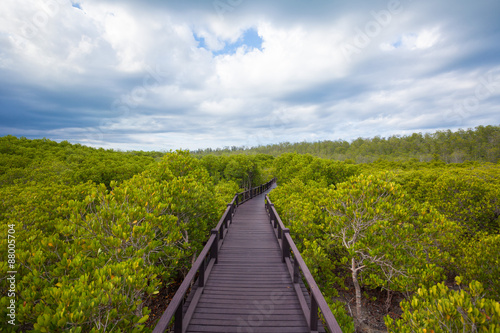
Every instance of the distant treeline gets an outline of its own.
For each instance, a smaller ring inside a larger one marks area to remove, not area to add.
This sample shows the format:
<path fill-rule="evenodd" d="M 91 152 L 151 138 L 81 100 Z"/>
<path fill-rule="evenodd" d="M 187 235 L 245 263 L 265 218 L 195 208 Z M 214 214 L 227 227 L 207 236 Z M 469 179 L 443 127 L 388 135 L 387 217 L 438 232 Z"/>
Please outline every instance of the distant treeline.
<path fill-rule="evenodd" d="M 357 163 L 369 163 L 379 159 L 395 161 L 414 159 L 424 162 L 438 160 L 448 163 L 460 163 L 466 161 L 498 162 L 500 158 L 500 126 L 490 126 L 479 126 L 474 129 L 460 130 L 453 132 L 449 130 L 430 133 L 416 133 L 402 136 L 396 135 L 385 138 L 378 136 L 371 138 L 359 138 L 349 142 L 344 140 L 291 143 L 287 142 L 249 148 L 236 146 L 214 149 L 201 149 L 191 152 L 197 155 L 215 154 L 220 155 L 248 153 L 246 154 L 268 154 L 276 157 L 284 153 L 293 152 L 303 154 L 308 153 L 320 157 L 344 161 L 351 160 Z"/>
<path fill-rule="evenodd" d="M 13 184 L 17 181 L 25 182 L 51 179 L 54 183 L 69 184 L 77 184 L 91 181 L 98 184 L 102 183 L 108 186 L 112 180 L 119 181 L 125 180 L 145 170 L 147 166 L 159 160 L 166 153 L 135 151 L 123 152 L 89 147 L 64 141 L 59 143 L 45 138 L 32 140 L 23 137 L 19 138 L 9 135 L 0 138 L 0 187 Z"/>

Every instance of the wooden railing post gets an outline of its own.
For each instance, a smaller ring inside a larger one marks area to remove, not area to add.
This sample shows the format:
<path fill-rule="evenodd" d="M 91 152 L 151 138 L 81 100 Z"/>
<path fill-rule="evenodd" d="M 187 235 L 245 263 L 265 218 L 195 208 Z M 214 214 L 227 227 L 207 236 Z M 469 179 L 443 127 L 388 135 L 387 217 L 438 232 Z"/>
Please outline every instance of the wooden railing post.
<path fill-rule="evenodd" d="M 228 220 L 232 222 L 232 204 L 229 204 L 227 205 L 229 209 L 228 208 L 228 213 L 225 220 L 225 228 L 228 228 Z"/>
<path fill-rule="evenodd" d="M 294 271 L 293 282 L 295 283 L 299 283 L 300 275 L 299 268 L 299 264 L 297 260 L 295 258 L 294 260 Z"/>
<path fill-rule="evenodd" d="M 282 261 L 285 262 L 285 259 L 290 257 L 290 245 L 286 236 L 287 234 L 289 235 L 290 234 L 290 230 L 287 228 L 283 228 L 282 231 Z"/>
<path fill-rule="evenodd" d="M 198 277 L 199 281 L 198 286 L 201 287 L 199 288 L 204 287 L 205 273 L 205 261 L 203 261 L 200 266 L 199 271 L 199 275 Z"/>
<path fill-rule="evenodd" d="M 313 331 L 317 331 L 318 329 L 318 304 L 314 294 L 311 293 L 311 300 L 310 319 L 310 330 Z"/>
<path fill-rule="evenodd" d="M 273 223 L 274 218 L 273 215 L 273 209 L 272 209 L 274 206 L 274 204 L 270 204 L 268 201 L 269 213 L 270 219 L 270 223 Z M 275 227 L 274 224 L 273 227 Z"/>
<path fill-rule="evenodd" d="M 212 235 L 215 235 L 215 239 L 212 245 L 211 252 L 211 257 L 215 259 L 215 264 L 219 263 L 218 262 L 218 247 L 219 239 L 218 235 L 219 233 L 217 229 L 212 229 L 211 232 Z"/>
<path fill-rule="evenodd" d="M 183 321 L 183 310 L 184 300 L 181 300 L 179 305 L 175 313 L 174 326 L 174 333 L 182 333 Z"/>

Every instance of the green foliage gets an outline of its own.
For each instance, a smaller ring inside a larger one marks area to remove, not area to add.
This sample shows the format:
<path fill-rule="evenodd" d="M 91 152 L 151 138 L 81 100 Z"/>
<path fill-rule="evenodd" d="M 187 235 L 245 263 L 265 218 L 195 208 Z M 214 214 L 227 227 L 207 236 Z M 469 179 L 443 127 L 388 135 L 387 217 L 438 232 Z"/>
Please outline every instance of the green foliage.
<path fill-rule="evenodd" d="M 387 173 L 354 176 L 343 182 L 335 185 L 326 186 L 324 179 L 315 178 L 314 174 L 306 170 L 301 176 L 292 178 L 271 192 L 270 197 L 284 222 L 290 229 L 293 238 L 306 262 L 327 300 L 338 296 L 338 288 L 345 288 L 345 280 L 352 277 L 360 287 L 381 288 L 391 292 L 401 292 L 408 296 L 422 286 L 430 286 L 443 279 L 446 267 L 453 264 L 453 259 L 448 252 L 454 248 L 461 230 L 457 224 L 447 219 L 430 205 L 412 199 L 402 186 L 392 181 L 393 175 Z M 294 164 L 284 163 L 283 174 L 300 174 L 305 168 L 295 168 Z M 294 156 L 285 156 L 284 159 L 293 160 Z M 359 302 L 362 294 L 359 288 Z M 339 316 L 343 316 L 340 310 Z M 352 323 L 352 319 L 346 321 Z"/>
<path fill-rule="evenodd" d="M 398 177 L 398 181 L 417 200 L 423 203 L 427 202 L 436 208 L 449 219 L 458 222 L 468 233 L 473 235 L 478 232 L 496 233 L 500 232 L 500 168 L 495 165 L 485 165 L 469 167 L 465 166 L 458 167 L 431 168 L 415 171 L 404 172 Z"/>
<path fill-rule="evenodd" d="M 321 204 L 325 195 L 325 189 L 320 188 L 312 181 L 307 185 L 298 179 L 294 179 L 287 183 L 279 186 L 270 193 L 270 198 L 278 211 L 283 221 L 289 229 L 294 241 L 302 255 L 303 258 L 318 284 L 323 293 L 332 297 L 338 296 L 335 285 L 343 285 L 343 279 L 337 275 L 336 268 L 340 265 L 337 261 L 340 256 L 339 249 L 328 246 L 330 244 L 329 235 L 326 228 L 325 221 L 327 214 L 321 207 Z"/>
<path fill-rule="evenodd" d="M 145 303 L 159 290 L 161 281 L 170 283 L 187 272 L 193 259 L 200 250 L 210 231 L 237 190 L 236 183 L 224 181 L 215 184 L 198 159 L 182 151 L 166 154 L 161 162 L 153 164 L 145 171 L 121 182 L 111 181 L 108 185 L 89 182 L 76 184 L 54 181 L 50 173 L 39 173 L 37 181 L 21 179 L 15 185 L 0 187 L 0 207 L 1 231 L 7 235 L 7 225 L 14 224 L 16 232 L 17 308 L 15 331 L 22 327 L 41 332 L 83 331 L 88 332 L 120 331 L 133 332 L 142 330 L 150 312 Z M 8 301 L 6 285 L 2 282 L 1 315 L 5 318 Z M 0 268 L 7 271 L 7 257 L 1 256 Z M 7 248 L 7 239 L 1 238 L 0 247 Z"/>
<path fill-rule="evenodd" d="M 146 167 L 154 162 L 159 153 L 134 152 L 123 153 L 111 150 L 98 149 L 82 146 L 78 144 L 73 145 L 65 141 L 58 143 L 47 139 L 29 140 L 25 138 L 18 138 L 11 136 L 0 137 L 0 186 L 12 185 L 16 183 L 29 181 L 57 183 L 73 185 L 90 181 L 98 184 L 102 183 L 109 187 L 110 182 L 114 180 L 119 182 L 130 178 L 135 174 L 142 172 Z"/>
<path fill-rule="evenodd" d="M 16 225 L 17 295 L 17 330 L 21 328 L 40 332 L 119 331 L 141 331 L 150 312 L 144 304 L 159 290 L 161 281 L 167 284 L 186 273 L 234 193 L 278 177 L 279 185 L 271 194 L 271 198 L 344 331 L 352 333 L 355 324 L 342 303 L 334 300 L 350 279 L 356 278 L 361 301 L 362 288 L 379 288 L 415 297 L 402 303 L 405 312 L 399 321 L 385 318 L 390 331 L 445 331 L 444 322 L 455 330 L 498 331 L 498 301 L 500 297 L 500 164 L 472 162 L 445 164 L 465 160 L 499 162 L 499 127 L 487 126 L 472 130 L 386 138 L 358 139 L 350 143 L 344 141 L 289 144 L 256 148 L 243 153 L 234 147 L 224 156 L 208 155 L 198 158 L 184 151 L 172 153 L 119 152 L 45 140 L 30 140 L 8 136 L 0 139 L 0 231 L 6 234 L 9 223 Z M 438 283 L 446 275 L 460 275 L 470 286 L 468 290 L 453 291 Z M 1 284 L 0 315 L 4 317 L 8 301 L 5 280 Z M 7 256 L 1 256 L 0 269 L 7 272 Z M 338 158 L 346 162 L 318 158 L 312 155 Z M 374 162 L 355 166 L 353 160 Z M 7 248 L 7 239 L 1 238 L 0 247 Z"/>
<path fill-rule="evenodd" d="M 446 164 L 439 159 L 429 162 L 414 160 L 400 162 L 381 160 L 371 164 L 329 173 L 330 161 L 318 159 L 310 155 L 295 154 L 283 154 L 275 159 L 274 167 L 280 186 L 271 193 L 271 198 L 320 287 L 329 302 L 338 295 L 338 289 L 346 287 L 345 280 L 351 278 L 354 286 L 359 285 L 356 291 L 361 312 L 362 288 L 379 288 L 388 290 L 388 300 L 392 292 L 400 292 L 409 297 L 420 288 L 429 288 L 444 279 L 446 275 L 462 274 L 469 283 L 475 280 L 483 282 L 490 298 L 498 297 L 499 256 L 498 239 L 500 170 L 497 165 L 472 162 L 460 164 Z M 337 162 L 336 166 L 353 166 Z M 386 170 L 395 170 L 392 175 Z"/>
<path fill-rule="evenodd" d="M 390 180 L 390 174 L 376 175 L 361 175 L 338 185 L 336 189 L 330 189 L 325 201 L 325 208 L 330 215 L 326 222 L 332 241 L 332 246 L 343 247 L 347 252 L 341 260 L 356 278 L 355 274 L 362 274 L 362 285 L 407 293 L 414 291 L 420 286 L 432 284 L 443 279 L 443 268 L 451 259 L 446 250 L 454 243 L 453 236 L 459 230 L 454 223 L 448 221 L 433 208 L 413 201 L 402 188 Z"/>
<path fill-rule="evenodd" d="M 466 281 L 471 281 L 476 280 L 480 282 L 485 286 L 488 297 L 500 301 L 500 235 L 489 235 L 484 233 L 480 233 L 471 239 L 466 239 L 461 242 L 457 249 L 458 254 L 457 257 L 459 272 Z"/>
<path fill-rule="evenodd" d="M 209 173 L 213 180 L 217 182 L 224 179 L 224 171 L 227 164 L 227 158 L 224 156 L 207 155 L 200 159 L 202 164 Z"/>
<path fill-rule="evenodd" d="M 313 181 L 324 187 L 330 185 L 339 183 L 344 181 L 353 175 L 357 174 L 357 167 L 346 163 L 318 158 L 308 154 L 304 155 L 293 153 L 288 153 L 280 156 L 274 160 L 274 174 L 280 184 L 286 184 L 295 178 L 305 183 Z"/>
<path fill-rule="evenodd" d="M 235 155 L 229 158 L 224 170 L 224 175 L 226 179 L 239 180 L 240 187 L 244 189 L 250 189 L 253 185 L 253 179 L 258 176 L 257 173 L 257 167 L 255 163 L 252 158 L 246 155 Z"/>
<path fill-rule="evenodd" d="M 410 301 L 403 301 L 401 305 L 404 312 L 401 319 L 394 320 L 388 316 L 384 319 L 389 332 L 433 332 L 437 333 L 446 332 L 500 332 L 500 303 L 484 297 L 484 290 L 482 284 L 476 281 L 472 281 L 467 290 L 452 290 L 441 283 L 429 288 L 420 288 L 415 294 Z M 456 282 L 461 282 L 459 277 Z"/>
<path fill-rule="evenodd" d="M 353 318 L 349 316 L 346 310 L 345 303 L 337 301 L 335 302 L 328 303 L 330 309 L 341 329 L 343 333 L 355 333 L 355 328 Z"/>
<path fill-rule="evenodd" d="M 477 280 L 485 285 L 490 298 L 500 299 L 500 272 L 497 268 L 498 266 L 500 249 L 498 234 L 500 230 L 500 169 L 498 165 L 465 163 L 461 165 L 445 166 L 416 170 L 404 171 L 397 177 L 398 181 L 418 202 L 430 204 L 449 219 L 454 221 L 462 226 L 464 230 L 457 241 L 458 246 L 450 247 L 449 251 L 455 258 L 454 263 L 446 268 L 449 275 L 460 274 L 468 281 Z"/>
<path fill-rule="evenodd" d="M 33 330 L 44 332 L 60 332 L 74 330 L 80 328 L 84 331 L 114 331 L 120 329 L 133 332 L 142 331 L 144 327 L 143 323 L 147 320 L 150 311 L 143 304 L 141 297 L 147 294 L 152 294 L 157 286 L 149 282 L 155 280 L 152 267 L 145 267 L 140 260 L 134 261 L 130 260 L 122 262 L 108 264 L 104 267 L 93 270 L 81 275 L 75 280 L 62 280 L 52 286 L 48 286 L 42 291 L 40 296 L 41 302 L 34 307 L 24 306 L 19 310 L 21 315 L 28 314 L 28 310 L 38 314 Z M 21 292 L 26 295 L 31 292 Z"/>
<path fill-rule="evenodd" d="M 337 261 L 339 254 L 334 252 L 339 250 L 327 246 L 329 237 L 325 230 L 324 220 L 327 215 L 320 205 L 325 194 L 324 189 L 319 189 L 313 181 L 306 185 L 300 180 L 295 178 L 289 182 L 279 186 L 270 193 L 270 199 L 278 210 L 281 217 L 289 228 L 295 242 L 305 262 L 318 284 L 343 332 L 354 332 L 354 324 L 352 318 L 347 314 L 344 303 L 331 300 L 338 295 L 336 286 L 343 285 L 343 280 L 336 269 L 340 265 Z"/>
<path fill-rule="evenodd" d="M 294 179 L 287 183 L 279 186 L 270 193 L 270 198 L 279 211 L 280 216 L 283 220 L 288 222 L 287 224 L 293 234 L 297 235 L 295 239 L 298 247 L 302 251 L 305 242 L 311 242 L 317 239 L 318 234 L 324 233 L 322 226 L 325 217 L 325 213 L 320 207 L 320 203 L 324 194 L 314 183 L 305 184 L 300 180 Z"/>
<path fill-rule="evenodd" d="M 248 189 L 260 185 L 270 180 L 274 177 L 269 171 L 273 158 L 272 156 L 262 154 L 254 155 L 249 155 L 237 154 L 239 155 L 223 156 L 208 155 L 201 158 L 201 163 L 208 171 L 213 180 L 216 182 L 223 180 L 230 181 L 237 183 L 241 189 Z"/>

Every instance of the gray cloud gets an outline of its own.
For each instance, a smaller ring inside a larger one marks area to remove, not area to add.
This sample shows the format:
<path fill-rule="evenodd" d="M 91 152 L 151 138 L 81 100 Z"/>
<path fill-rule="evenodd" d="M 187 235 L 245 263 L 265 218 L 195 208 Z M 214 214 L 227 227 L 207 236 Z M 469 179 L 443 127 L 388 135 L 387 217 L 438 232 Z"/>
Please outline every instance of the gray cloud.
<path fill-rule="evenodd" d="M 34 2 L 27 6 L 12 0 L 4 0 L 0 21 L 0 135 L 44 137 L 118 149 L 154 149 L 197 148 L 264 144 L 283 141 L 342 139 L 474 126 L 499 123 L 500 95 L 500 24 L 497 18 L 500 2 L 492 0 L 474 2 L 389 0 L 385 1 L 254 1 L 246 0 L 190 1 L 84 0 L 76 8 L 66 1 Z M 236 42 L 249 28 L 257 31 L 263 42 L 261 50 L 249 48 L 219 54 L 225 45 Z M 201 48 L 194 36 L 203 37 L 206 45 Z"/>

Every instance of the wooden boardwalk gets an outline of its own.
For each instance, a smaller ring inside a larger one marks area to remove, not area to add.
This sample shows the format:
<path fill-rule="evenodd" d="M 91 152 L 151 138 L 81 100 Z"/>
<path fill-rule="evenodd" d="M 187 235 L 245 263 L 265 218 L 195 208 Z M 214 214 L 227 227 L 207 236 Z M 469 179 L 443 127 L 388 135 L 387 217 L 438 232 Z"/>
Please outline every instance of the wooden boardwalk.
<path fill-rule="evenodd" d="M 211 232 L 209 239 L 155 327 L 153 333 L 173 332 L 177 333 L 196 332 L 229 333 L 263 333 L 326 332 L 318 317 L 318 312 L 322 314 L 326 326 L 330 333 L 343 333 L 295 244 L 288 229 L 284 225 L 270 200 L 265 194 L 275 186 L 275 179 L 264 184 L 236 194 L 216 226 Z"/>
<path fill-rule="evenodd" d="M 287 266 L 282 261 L 282 252 L 264 205 L 264 193 L 239 206 L 219 251 L 218 262 L 213 268 L 208 278 L 198 304 L 187 328 L 187 332 L 288 332 L 310 332 Z"/>

